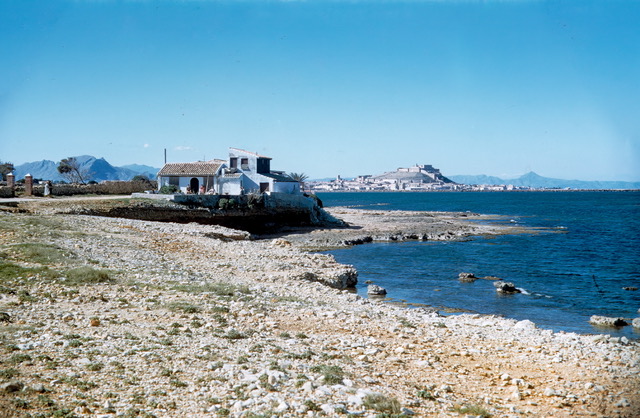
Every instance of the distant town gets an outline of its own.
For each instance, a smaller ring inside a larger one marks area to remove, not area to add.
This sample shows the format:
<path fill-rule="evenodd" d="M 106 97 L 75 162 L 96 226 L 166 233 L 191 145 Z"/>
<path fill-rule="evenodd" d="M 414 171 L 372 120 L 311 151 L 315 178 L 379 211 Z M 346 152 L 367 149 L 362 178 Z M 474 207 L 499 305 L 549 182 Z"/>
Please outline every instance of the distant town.
<path fill-rule="evenodd" d="M 342 179 L 339 175 L 336 179 L 329 181 L 313 181 L 305 184 L 305 190 L 315 193 L 320 192 L 361 192 L 370 191 L 383 192 L 406 191 L 420 192 L 437 191 L 493 191 L 516 190 L 534 190 L 534 188 L 497 185 L 468 185 L 453 183 L 421 183 L 391 182 L 375 179 L 371 177 L 360 176 L 355 179 Z"/>
<path fill-rule="evenodd" d="M 354 179 L 343 179 L 339 176 L 332 180 L 328 181 L 313 181 L 306 183 L 307 188 L 313 192 L 348 191 L 424 191 L 447 190 L 459 190 L 462 186 L 443 176 L 439 170 L 430 165 L 417 165 L 407 168 L 399 168 L 394 172 L 389 172 L 379 175 L 365 175 L 359 176 Z"/>
<path fill-rule="evenodd" d="M 332 180 L 320 181 L 310 181 L 305 184 L 308 191 L 315 192 L 381 191 L 379 192 L 392 191 L 426 192 L 431 191 L 509 191 L 520 190 L 524 191 L 550 189 L 545 187 L 518 186 L 511 184 L 464 184 L 458 183 L 442 175 L 439 169 L 435 168 L 431 165 L 417 165 L 407 168 L 399 168 L 393 172 L 389 172 L 379 175 L 364 175 L 351 179 L 344 179 L 339 176 Z"/>

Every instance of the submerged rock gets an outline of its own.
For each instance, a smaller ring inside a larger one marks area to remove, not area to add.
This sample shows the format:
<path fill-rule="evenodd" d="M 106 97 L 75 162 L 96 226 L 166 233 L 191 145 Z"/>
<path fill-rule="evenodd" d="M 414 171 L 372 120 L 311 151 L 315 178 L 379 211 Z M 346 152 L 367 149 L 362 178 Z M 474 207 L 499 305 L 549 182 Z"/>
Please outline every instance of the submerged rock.
<path fill-rule="evenodd" d="M 613 327 L 620 327 L 624 326 L 629 325 L 627 321 L 623 318 L 608 317 L 602 316 L 594 315 L 590 317 L 589 323 L 596 326 Z"/>
<path fill-rule="evenodd" d="M 462 272 L 461 274 L 460 272 L 458 278 L 460 282 L 467 283 L 472 283 L 479 279 L 485 280 L 496 281 L 500 281 L 501 279 L 497 277 L 493 276 L 489 276 L 479 277 L 474 275 L 476 274 L 472 273 Z"/>

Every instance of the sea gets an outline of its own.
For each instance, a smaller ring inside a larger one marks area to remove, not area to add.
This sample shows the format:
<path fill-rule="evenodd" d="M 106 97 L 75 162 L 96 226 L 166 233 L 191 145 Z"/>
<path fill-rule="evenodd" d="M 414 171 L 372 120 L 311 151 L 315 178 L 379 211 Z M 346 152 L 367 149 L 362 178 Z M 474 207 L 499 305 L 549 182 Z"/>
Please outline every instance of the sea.
<path fill-rule="evenodd" d="M 605 333 L 614 336 L 640 340 L 640 331 L 630 325 L 619 328 L 599 328 L 589 324 L 589 317 L 595 315 L 633 319 L 640 316 L 640 290 L 627 290 L 623 288 L 640 288 L 640 191 L 542 191 L 538 192 L 365 192 L 317 193 L 325 207 L 344 206 L 362 209 L 463 212 L 496 215 L 490 222 L 503 223 L 531 228 L 531 233 L 494 236 L 474 236 L 462 241 L 446 242 L 419 241 L 371 243 L 327 252 L 341 263 L 353 265 L 359 271 L 357 293 L 366 298 L 367 280 L 388 290 L 387 302 L 437 308 L 444 314 L 459 310 L 534 322 L 539 328 L 583 334 Z M 457 279 L 460 272 L 473 273 L 477 276 L 494 276 L 515 284 L 523 293 L 502 296 L 496 292 L 492 280 L 478 280 L 472 283 L 462 283 Z"/>

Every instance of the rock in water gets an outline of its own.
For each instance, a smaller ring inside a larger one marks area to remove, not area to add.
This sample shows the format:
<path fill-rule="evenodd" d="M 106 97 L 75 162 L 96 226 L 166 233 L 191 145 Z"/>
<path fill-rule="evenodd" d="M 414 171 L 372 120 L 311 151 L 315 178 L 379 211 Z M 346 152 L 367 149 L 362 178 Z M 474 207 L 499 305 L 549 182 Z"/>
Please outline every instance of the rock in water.
<path fill-rule="evenodd" d="M 632 326 L 636 328 L 640 328 L 640 318 L 634 318 L 632 322 Z"/>
<path fill-rule="evenodd" d="M 521 293 L 521 291 L 515 287 L 515 285 L 511 282 L 510 282 L 499 281 L 494 283 L 497 292 L 506 294 Z"/>
<path fill-rule="evenodd" d="M 387 293 L 386 289 L 377 285 L 368 285 L 367 291 L 368 295 L 383 296 L 387 294 Z"/>
<path fill-rule="evenodd" d="M 459 274 L 459 280 L 460 282 L 469 283 L 473 282 L 478 279 L 473 273 L 469 273 L 463 272 Z"/>
<path fill-rule="evenodd" d="M 617 318 L 594 315 L 590 317 L 589 323 L 596 326 L 613 327 L 620 327 L 624 326 L 629 325 L 624 318 Z"/>

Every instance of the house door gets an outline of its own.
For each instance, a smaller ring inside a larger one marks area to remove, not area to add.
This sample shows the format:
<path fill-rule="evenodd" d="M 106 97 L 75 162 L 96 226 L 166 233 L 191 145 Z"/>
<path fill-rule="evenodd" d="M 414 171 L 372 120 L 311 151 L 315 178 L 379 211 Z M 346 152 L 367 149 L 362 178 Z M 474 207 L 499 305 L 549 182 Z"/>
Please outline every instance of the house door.
<path fill-rule="evenodd" d="M 190 189 L 193 194 L 198 194 L 199 188 L 199 180 L 196 178 L 192 178 L 190 181 Z"/>
<path fill-rule="evenodd" d="M 268 192 L 269 190 L 269 183 L 260 183 L 260 193 Z"/>

